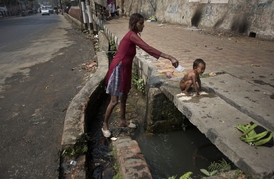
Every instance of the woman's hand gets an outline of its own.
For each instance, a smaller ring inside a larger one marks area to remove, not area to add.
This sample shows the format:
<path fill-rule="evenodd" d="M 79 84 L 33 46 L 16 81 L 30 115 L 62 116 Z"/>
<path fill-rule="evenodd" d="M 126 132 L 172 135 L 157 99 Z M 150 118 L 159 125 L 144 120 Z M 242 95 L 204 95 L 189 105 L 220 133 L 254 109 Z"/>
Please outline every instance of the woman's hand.
<path fill-rule="evenodd" d="M 169 58 L 172 64 L 175 68 L 178 67 L 179 63 L 177 59 L 171 56 L 169 57 L 171 58 Z"/>

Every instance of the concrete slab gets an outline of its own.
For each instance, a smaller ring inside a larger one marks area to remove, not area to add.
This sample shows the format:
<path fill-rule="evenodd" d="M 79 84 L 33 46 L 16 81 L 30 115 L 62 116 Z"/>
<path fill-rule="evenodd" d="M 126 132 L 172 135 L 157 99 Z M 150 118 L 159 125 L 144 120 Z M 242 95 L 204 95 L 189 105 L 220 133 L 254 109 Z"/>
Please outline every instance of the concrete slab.
<path fill-rule="evenodd" d="M 198 127 L 200 131 L 206 135 L 211 141 L 214 144 L 237 166 L 247 173 L 250 173 L 256 176 L 261 177 L 270 176 L 274 174 L 274 167 L 273 163 L 274 159 L 274 149 L 266 147 L 256 147 L 250 146 L 239 139 L 241 132 L 237 130 L 236 126 L 239 124 L 245 124 L 251 122 L 249 121 L 258 122 L 253 119 L 225 101 L 218 96 L 212 91 L 207 94 L 202 95 L 198 97 L 187 97 L 183 95 L 178 87 L 178 80 L 173 79 L 165 82 L 160 88 L 163 92 L 177 107 L 182 113 L 186 115 L 191 122 Z M 223 77 L 212 78 L 208 80 L 202 80 L 205 81 L 210 82 L 210 80 L 214 81 L 221 81 L 219 78 L 226 81 L 227 80 L 235 81 L 230 75 L 226 75 Z"/>
<path fill-rule="evenodd" d="M 159 27 L 157 23 L 146 23 L 146 28 L 144 33 L 142 33 L 142 39 L 152 46 L 176 57 L 182 65 L 187 71 L 192 69 L 193 60 L 198 57 L 205 59 L 207 66 L 206 73 L 217 70 L 227 72 L 225 76 L 216 76 L 212 78 L 206 78 L 202 79 L 202 83 L 210 91 L 209 95 L 192 98 L 186 97 L 182 95 L 178 86 L 180 79 L 184 74 L 173 74 L 178 77 L 171 79 L 166 79 L 166 74 L 158 71 L 161 65 L 154 63 L 155 59 L 149 57 L 145 54 L 137 51 L 136 58 L 134 63 L 140 67 L 142 76 L 149 86 L 159 86 L 163 92 L 175 105 L 181 112 L 187 116 L 194 125 L 202 132 L 233 162 L 242 170 L 260 178 L 269 176 L 274 174 L 274 149 L 265 147 L 253 147 L 241 141 L 239 138 L 241 134 L 235 127 L 239 124 L 244 124 L 252 121 L 260 124 L 273 131 L 273 123 L 271 119 L 273 115 L 271 108 L 273 109 L 273 87 L 274 80 L 272 72 L 273 66 L 272 60 L 273 55 L 272 51 L 273 43 L 269 42 L 259 42 L 254 39 L 231 37 L 220 37 L 202 34 L 186 30 L 175 25 L 165 25 L 165 27 Z M 118 41 L 126 34 L 128 25 L 128 19 L 122 18 L 105 23 L 103 27 L 109 38 L 117 37 Z M 161 59 L 159 60 L 166 69 L 165 60 Z"/>
<path fill-rule="evenodd" d="M 209 87 L 219 96 L 228 103 L 249 116 L 258 122 L 262 124 L 267 128 L 274 131 L 274 101 L 271 97 L 273 89 L 270 91 L 261 88 L 261 85 L 255 85 L 246 80 L 240 79 L 229 74 L 221 74 L 223 75 L 218 75 L 214 77 L 204 78 L 202 79 L 202 83 Z"/>
<path fill-rule="evenodd" d="M 260 87 L 261 88 L 270 92 L 273 93 L 274 89 L 274 72 L 272 67 L 270 66 L 263 66 L 259 64 L 249 63 L 251 64 L 246 64 L 245 66 L 241 65 L 231 65 L 227 66 L 223 69 L 225 72 L 242 80 L 248 81 L 250 83 Z"/>

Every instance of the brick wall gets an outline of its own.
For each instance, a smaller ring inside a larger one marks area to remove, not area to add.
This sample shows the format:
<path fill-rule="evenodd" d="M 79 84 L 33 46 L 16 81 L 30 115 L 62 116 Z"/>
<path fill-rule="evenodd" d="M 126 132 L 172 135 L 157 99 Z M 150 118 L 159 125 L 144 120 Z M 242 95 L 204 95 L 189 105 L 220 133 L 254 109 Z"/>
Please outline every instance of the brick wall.
<path fill-rule="evenodd" d="M 79 7 L 77 6 L 71 6 L 70 10 L 69 11 L 69 15 L 78 20 L 81 22 L 82 22 L 81 17 L 81 12 Z"/>

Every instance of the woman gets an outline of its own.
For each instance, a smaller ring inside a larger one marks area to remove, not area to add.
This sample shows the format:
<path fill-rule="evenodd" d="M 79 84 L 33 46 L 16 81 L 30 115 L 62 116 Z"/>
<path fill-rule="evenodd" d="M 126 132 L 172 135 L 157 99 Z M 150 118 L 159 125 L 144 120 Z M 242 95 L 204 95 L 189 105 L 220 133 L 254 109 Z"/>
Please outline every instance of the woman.
<path fill-rule="evenodd" d="M 138 46 L 149 54 L 157 59 L 161 57 L 167 59 L 169 59 L 174 67 L 178 67 L 178 62 L 175 58 L 156 49 L 152 47 L 147 44 L 141 39 L 139 35 L 142 31 L 144 27 L 144 18 L 141 14 L 135 13 L 131 15 L 129 22 L 129 32 L 125 35 L 121 41 L 115 56 L 112 61 L 109 68 L 106 78 L 107 82 L 107 86 L 106 93 L 111 94 L 111 99 L 106 111 L 103 124 L 102 130 L 104 137 L 110 137 L 111 135 L 108 124 L 109 118 L 114 108 L 118 103 L 120 97 L 120 120 L 119 127 L 125 127 L 136 128 L 136 125 L 132 123 L 128 123 L 125 118 L 126 108 L 126 103 L 127 97 L 131 87 L 131 82 L 132 64 L 134 57 L 136 53 L 136 45 Z"/>
<path fill-rule="evenodd" d="M 115 0 L 107 0 L 107 6 L 110 14 L 112 18 L 113 17 L 115 16 L 116 8 L 116 4 Z"/>

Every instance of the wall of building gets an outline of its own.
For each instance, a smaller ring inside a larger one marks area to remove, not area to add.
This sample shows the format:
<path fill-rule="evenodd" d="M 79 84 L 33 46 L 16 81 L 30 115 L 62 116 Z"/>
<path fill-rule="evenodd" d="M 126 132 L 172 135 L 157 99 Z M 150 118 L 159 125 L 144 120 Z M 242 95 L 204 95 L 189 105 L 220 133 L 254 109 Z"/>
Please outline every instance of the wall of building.
<path fill-rule="evenodd" d="M 246 35 L 250 35 L 250 33 L 256 33 L 256 37 L 270 40 L 274 40 L 274 0 L 248 0 L 250 1 L 242 0 L 167 0 L 130 0 L 126 1 L 122 0 L 116 0 L 117 5 L 121 7 L 122 5 L 122 1 L 124 1 L 124 6 L 125 14 L 128 16 L 133 13 L 137 12 L 142 14 L 146 19 L 155 14 L 159 22 L 166 22 L 180 24 L 187 26 L 195 26 L 199 28 L 205 28 L 237 32 Z M 103 5 L 106 5 L 106 0 L 93 0 Z"/>

